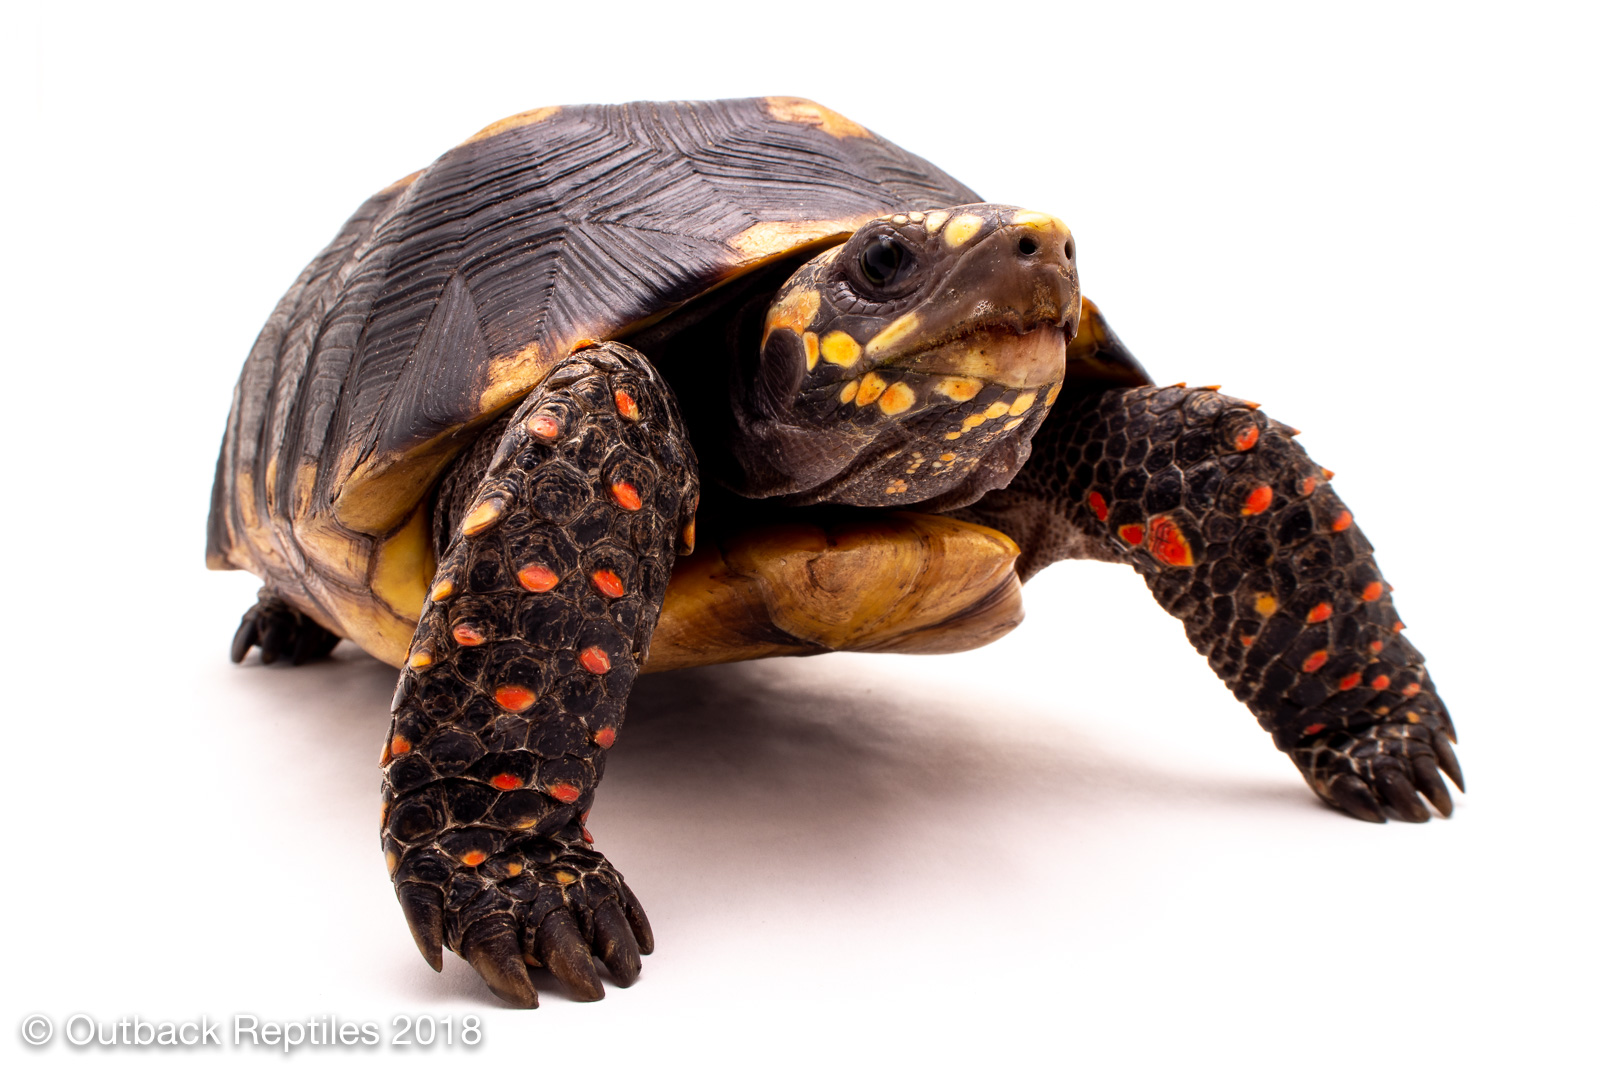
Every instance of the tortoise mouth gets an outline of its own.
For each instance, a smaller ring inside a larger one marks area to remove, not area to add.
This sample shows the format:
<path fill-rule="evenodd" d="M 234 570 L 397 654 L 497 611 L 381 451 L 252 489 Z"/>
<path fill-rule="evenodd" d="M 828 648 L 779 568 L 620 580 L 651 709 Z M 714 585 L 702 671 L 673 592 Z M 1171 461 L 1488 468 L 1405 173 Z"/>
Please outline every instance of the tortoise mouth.
<path fill-rule="evenodd" d="M 1047 323 L 1022 332 L 1005 325 L 982 326 L 911 351 L 885 362 L 884 366 L 930 374 L 969 378 L 1017 389 L 1034 389 L 1062 381 L 1065 375 L 1068 329 Z"/>

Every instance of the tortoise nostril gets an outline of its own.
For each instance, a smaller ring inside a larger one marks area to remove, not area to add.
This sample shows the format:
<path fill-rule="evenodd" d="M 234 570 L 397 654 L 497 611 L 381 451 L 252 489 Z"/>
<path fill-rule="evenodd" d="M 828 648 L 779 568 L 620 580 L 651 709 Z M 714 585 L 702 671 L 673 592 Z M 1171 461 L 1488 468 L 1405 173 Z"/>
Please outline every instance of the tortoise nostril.
<path fill-rule="evenodd" d="M 1065 257 L 1069 260 L 1073 259 L 1074 251 L 1074 246 L 1072 241 L 1068 240 L 1064 246 Z"/>
<path fill-rule="evenodd" d="M 1031 237 L 1023 236 L 1018 243 L 1018 250 L 1022 256 L 1033 256 L 1039 251 L 1039 244 Z"/>

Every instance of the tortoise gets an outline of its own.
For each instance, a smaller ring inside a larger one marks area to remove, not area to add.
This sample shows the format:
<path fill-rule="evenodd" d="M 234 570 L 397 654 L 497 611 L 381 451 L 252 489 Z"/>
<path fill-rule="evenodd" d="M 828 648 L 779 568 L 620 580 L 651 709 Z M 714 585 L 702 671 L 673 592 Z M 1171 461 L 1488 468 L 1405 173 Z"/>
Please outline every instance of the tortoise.
<path fill-rule="evenodd" d="M 539 108 L 493 124 L 366 202 L 285 294 L 251 350 L 236 388 L 216 471 L 208 533 L 208 565 L 251 570 L 266 583 L 236 633 L 231 657 L 309 662 L 347 639 L 400 670 L 383 752 L 382 846 L 402 910 L 423 957 L 437 970 L 448 945 L 511 1005 L 537 1005 L 527 966 L 547 966 L 579 1000 L 603 996 L 596 955 L 619 986 L 633 982 L 654 941 L 644 910 L 584 824 L 639 672 L 834 650 L 935 653 L 982 646 L 1019 624 L 1022 583 L 1058 559 L 1127 562 L 1325 802 L 1359 819 L 1423 821 L 1453 808 L 1441 771 L 1462 788 L 1452 724 L 1358 527 L 1291 428 L 1213 387 L 1157 386 L 1079 289 L 1072 234 L 1054 215 L 989 202 L 936 167 L 808 99 L 765 99 Z"/>

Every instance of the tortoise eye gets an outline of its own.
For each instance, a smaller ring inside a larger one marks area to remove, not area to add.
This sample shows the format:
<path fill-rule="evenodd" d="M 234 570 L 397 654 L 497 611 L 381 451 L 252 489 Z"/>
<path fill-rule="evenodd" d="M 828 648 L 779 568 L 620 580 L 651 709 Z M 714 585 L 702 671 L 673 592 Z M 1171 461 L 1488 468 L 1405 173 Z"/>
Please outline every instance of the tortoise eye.
<path fill-rule="evenodd" d="M 860 256 L 860 268 L 862 276 L 873 286 L 885 289 L 894 287 L 909 274 L 914 264 L 914 257 L 902 244 L 886 233 L 867 243 Z"/>

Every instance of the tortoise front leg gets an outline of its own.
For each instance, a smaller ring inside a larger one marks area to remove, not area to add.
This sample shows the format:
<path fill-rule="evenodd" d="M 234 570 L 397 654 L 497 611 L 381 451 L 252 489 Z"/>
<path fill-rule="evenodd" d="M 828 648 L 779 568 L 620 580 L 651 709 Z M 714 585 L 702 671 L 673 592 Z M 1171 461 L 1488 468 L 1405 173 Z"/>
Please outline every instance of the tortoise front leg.
<path fill-rule="evenodd" d="M 547 965 L 580 1000 L 603 997 L 590 949 L 622 985 L 631 983 L 653 941 L 643 909 L 604 856 L 593 850 L 585 820 L 659 612 L 679 538 L 691 544 L 697 486 L 694 458 L 671 394 L 642 356 L 622 345 L 608 344 L 584 350 L 560 365 L 512 416 L 491 457 L 467 456 L 440 495 L 451 533 L 397 689 L 390 735 L 385 750 L 383 846 L 403 910 L 424 957 L 438 970 L 444 944 L 464 956 L 499 996 L 520 1007 L 538 1004 L 524 964 Z"/>
<path fill-rule="evenodd" d="M 1439 769 L 1461 788 L 1463 779 L 1450 745 L 1456 734 L 1419 653 L 1408 641 L 1370 546 L 1319 468 L 1292 439 L 1295 431 L 1264 416 L 1253 405 L 1206 389 L 1118 388 L 1058 405 L 1035 437 L 1032 458 L 1008 489 L 986 496 L 968 514 L 1013 536 L 1024 549 L 1020 569 L 1025 578 L 1056 559 L 1086 557 L 1131 562 L 1165 609 L 1182 620 L 1191 642 L 1290 757 L 1319 796 L 1354 817 L 1382 823 L 1385 805 L 1407 822 L 1428 819 L 1419 791 L 1445 816 L 1453 806 Z"/>

